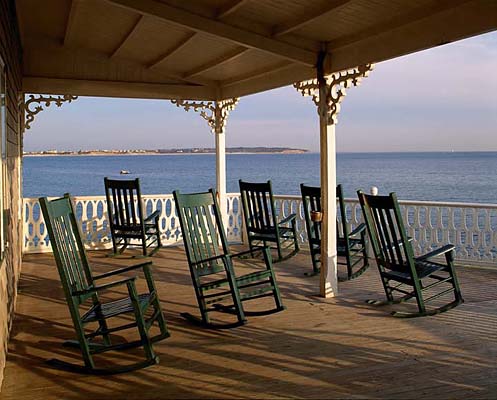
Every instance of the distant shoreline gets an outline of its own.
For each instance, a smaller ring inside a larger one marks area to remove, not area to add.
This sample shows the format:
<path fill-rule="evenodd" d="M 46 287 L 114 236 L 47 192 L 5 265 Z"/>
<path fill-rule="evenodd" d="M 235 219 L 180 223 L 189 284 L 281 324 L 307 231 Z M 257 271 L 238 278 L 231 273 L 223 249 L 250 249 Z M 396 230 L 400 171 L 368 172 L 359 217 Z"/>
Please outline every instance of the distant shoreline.
<path fill-rule="evenodd" d="M 24 154 L 23 157 L 76 157 L 93 156 L 97 157 L 106 156 L 174 156 L 182 156 L 186 155 L 190 156 L 211 155 L 215 155 L 216 153 L 205 152 L 203 153 L 168 153 L 146 152 L 144 153 L 99 153 L 77 154 L 78 153 L 70 154 Z M 264 154 L 268 155 L 281 154 L 289 155 L 296 154 L 308 154 L 312 152 L 306 151 L 301 152 L 226 152 L 226 155 L 251 155 Z"/>
<path fill-rule="evenodd" d="M 55 151 L 57 150 L 25 152 L 22 156 L 26 157 L 68 156 L 126 156 L 130 155 L 134 156 L 149 155 L 207 155 L 205 154 L 215 155 L 216 153 L 215 149 L 209 148 L 187 148 L 185 149 L 177 149 L 142 150 L 132 150 L 128 151 L 110 150 L 74 151 Z M 302 154 L 309 153 L 309 151 L 304 149 L 269 147 L 266 149 L 261 147 L 247 148 L 234 147 L 234 148 L 226 148 L 226 154 Z"/>

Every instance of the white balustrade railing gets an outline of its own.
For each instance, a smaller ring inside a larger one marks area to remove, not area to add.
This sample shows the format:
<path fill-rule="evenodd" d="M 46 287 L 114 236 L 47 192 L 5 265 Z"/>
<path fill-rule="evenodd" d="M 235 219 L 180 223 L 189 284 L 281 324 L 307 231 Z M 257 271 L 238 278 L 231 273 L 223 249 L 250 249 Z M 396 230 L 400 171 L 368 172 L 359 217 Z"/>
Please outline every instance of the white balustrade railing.
<path fill-rule="evenodd" d="M 109 249 L 112 245 L 107 216 L 107 205 L 105 196 L 73 196 L 76 214 L 80 220 L 84 243 L 88 249 L 93 250 Z M 174 199 L 172 195 L 142 195 L 145 214 L 149 214 L 154 210 L 160 210 L 160 218 L 159 223 L 161 234 L 161 243 L 165 246 L 178 244 L 182 241 L 179 221 L 174 204 Z M 24 222 L 23 231 L 24 235 L 23 248 L 24 253 L 52 252 L 38 199 L 34 198 L 24 198 Z M 241 216 L 239 206 L 239 194 L 227 194 L 227 201 L 228 222 L 227 231 L 227 237 L 230 242 L 241 241 Z"/>
<path fill-rule="evenodd" d="M 470 264 L 482 264 L 495 265 L 497 261 L 497 205 L 489 204 L 412 201 L 399 201 L 408 235 L 412 237 L 415 254 L 422 254 L 449 242 L 456 246 L 456 260 Z M 80 219 L 85 242 L 88 248 L 95 250 L 109 248 L 111 244 L 107 216 L 106 200 L 104 196 L 74 197 L 77 215 Z M 47 252 L 51 251 L 39 204 L 37 199 L 24 198 L 24 253 Z M 164 245 L 174 245 L 181 242 L 181 233 L 172 195 L 147 195 L 143 197 L 147 213 L 157 208 L 161 211 L 160 218 L 161 240 Z M 276 211 L 280 220 L 294 212 L 297 216 L 297 230 L 301 243 L 305 243 L 307 239 L 301 196 L 275 195 Z M 227 194 L 227 208 L 228 216 L 227 237 L 230 242 L 238 242 L 242 240 L 242 209 L 239 193 Z M 362 215 L 358 201 L 354 199 L 346 199 L 346 212 L 351 229 L 362 222 Z"/>

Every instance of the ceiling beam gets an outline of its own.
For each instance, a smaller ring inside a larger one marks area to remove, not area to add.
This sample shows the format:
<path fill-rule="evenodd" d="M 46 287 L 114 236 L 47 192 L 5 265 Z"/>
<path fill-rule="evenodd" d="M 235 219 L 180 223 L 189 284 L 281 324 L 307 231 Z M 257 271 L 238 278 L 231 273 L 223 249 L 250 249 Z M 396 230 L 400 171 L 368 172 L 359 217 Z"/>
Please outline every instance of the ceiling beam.
<path fill-rule="evenodd" d="M 236 59 L 251 50 L 245 47 L 239 47 L 234 50 L 221 56 L 221 57 L 215 59 L 187 72 L 182 75 L 184 79 L 187 79 L 197 75 L 199 75 Z"/>
<path fill-rule="evenodd" d="M 276 40 L 266 36 L 239 28 L 214 19 L 209 18 L 180 9 L 161 2 L 150 0 L 105 0 L 111 3 L 117 5 L 144 15 L 155 17 L 161 20 L 170 22 L 180 26 L 188 28 L 194 31 L 211 35 L 240 45 L 259 50 L 308 66 L 314 66 L 316 62 L 316 55 L 313 51 L 294 46 L 288 43 Z"/>
<path fill-rule="evenodd" d="M 217 10 L 216 17 L 217 19 L 221 19 L 231 14 L 237 10 L 243 5 L 247 3 L 250 0 L 235 0 L 229 3 L 228 3 L 221 7 Z"/>
<path fill-rule="evenodd" d="M 124 47 L 125 43 L 129 40 L 136 31 L 140 24 L 144 18 L 141 14 L 137 20 L 133 27 L 130 30 L 124 37 L 121 42 L 112 53 L 109 58 L 117 57 L 116 56 L 123 47 Z"/>
<path fill-rule="evenodd" d="M 76 20 L 79 9 L 83 0 L 72 0 L 69 15 L 67 21 L 64 38 L 63 41 L 63 45 L 66 46 L 70 45 L 74 37 L 74 33 L 75 31 L 74 27 L 76 23 Z"/>
<path fill-rule="evenodd" d="M 300 15 L 293 19 L 285 23 L 275 26 L 272 31 L 273 32 L 272 36 L 277 37 L 289 33 L 302 27 L 309 24 L 313 23 L 317 18 L 325 17 L 334 12 L 336 12 L 336 10 L 350 2 L 352 0 L 334 0 L 332 1 L 328 1 L 326 5 L 317 10 L 314 11 L 307 14 Z"/>
<path fill-rule="evenodd" d="M 121 98 L 164 99 L 186 98 L 194 100 L 216 100 L 216 90 L 200 86 L 175 84 L 144 83 L 113 81 L 88 80 L 70 79 L 59 79 L 27 76 L 23 78 L 22 85 L 22 91 L 26 93 L 35 94 L 68 94 L 80 96 L 112 97 Z"/>
<path fill-rule="evenodd" d="M 165 53 L 160 56 L 155 60 L 150 63 L 147 67 L 151 69 L 155 68 L 162 63 L 168 58 L 172 56 L 175 53 L 186 46 L 196 35 L 196 33 L 193 33 L 188 35 L 181 40 L 176 43 L 175 46 L 170 49 Z"/>

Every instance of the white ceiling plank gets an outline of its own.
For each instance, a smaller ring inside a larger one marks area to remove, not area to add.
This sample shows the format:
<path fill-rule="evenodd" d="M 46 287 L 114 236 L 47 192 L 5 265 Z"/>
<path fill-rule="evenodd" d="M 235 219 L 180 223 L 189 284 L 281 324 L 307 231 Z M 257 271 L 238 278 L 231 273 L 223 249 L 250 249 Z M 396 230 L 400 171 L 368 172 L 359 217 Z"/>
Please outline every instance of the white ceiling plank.
<path fill-rule="evenodd" d="M 158 66 L 162 63 L 168 58 L 170 57 L 181 49 L 185 47 L 191 40 L 193 40 L 197 33 L 193 33 L 188 35 L 181 40 L 176 43 L 176 45 L 163 54 L 158 58 L 146 66 L 150 69 L 156 68 Z"/>
<path fill-rule="evenodd" d="M 497 1 L 487 0 L 474 0 L 461 3 L 457 6 L 434 14 L 373 35 L 368 36 L 337 48 L 330 48 L 332 55 L 327 61 L 326 72 L 333 72 L 357 66 L 362 64 L 387 60 L 418 51 L 434 47 L 469 37 L 492 31 L 497 30 Z"/>
<path fill-rule="evenodd" d="M 276 40 L 263 35 L 245 30 L 214 19 L 209 18 L 180 9 L 161 2 L 150 0 L 105 0 L 111 3 L 128 9 L 144 15 L 152 16 L 171 23 L 220 38 L 244 46 L 260 50 L 304 65 L 311 66 L 315 65 L 316 59 L 316 55 L 313 51 L 294 46 L 288 43 Z"/>
<path fill-rule="evenodd" d="M 457 7 L 472 0 L 439 0 L 430 7 L 425 6 L 413 9 L 409 13 L 400 15 L 381 23 L 339 38 L 333 40 L 328 43 L 330 48 L 336 49 L 364 39 L 370 37 L 372 37 L 380 33 L 386 32 L 421 19 L 433 16 L 438 13 Z"/>
<path fill-rule="evenodd" d="M 217 19 L 221 19 L 233 13 L 250 0 L 235 0 L 223 6 L 218 9 L 216 15 Z"/>
<path fill-rule="evenodd" d="M 238 48 L 216 59 L 202 65 L 185 73 L 182 75 L 184 79 L 187 79 L 197 75 L 199 75 L 236 59 L 251 50 L 243 46 Z"/>
<path fill-rule="evenodd" d="M 71 45 L 71 40 L 72 42 L 75 32 L 74 27 L 76 23 L 77 14 L 81 4 L 83 0 L 72 0 L 71 5 L 64 36 L 63 45 L 67 46 Z"/>
<path fill-rule="evenodd" d="M 325 6 L 311 13 L 298 16 L 294 19 L 283 24 L 278 25 L 273 28 L 273 37 L 277 37 L 289 33 L 313 22 L 319 18 L 323 18 L 331 14 L 341 7 L 345 5 L 352 0 L 334 0 L 328 2 Z"/>
<path fill-rule="evenodd" d="M 112 53 L 109 58 L 117 57 L 116 56 L 123 47 L 124 47 L 126 43 L 132 36 L 135 33 L 139 26 L 142 22 L 144 17 L 140 15 L 135 24 L 125 36 L 121 42 Z"/>

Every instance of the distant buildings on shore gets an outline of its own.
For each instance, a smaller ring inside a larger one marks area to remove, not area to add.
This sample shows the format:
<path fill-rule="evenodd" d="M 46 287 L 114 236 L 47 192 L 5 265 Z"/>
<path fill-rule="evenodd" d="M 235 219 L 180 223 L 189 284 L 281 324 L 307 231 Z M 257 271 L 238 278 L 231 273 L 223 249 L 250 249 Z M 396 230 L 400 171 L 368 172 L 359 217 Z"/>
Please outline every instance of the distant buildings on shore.
<path fill-rule="evenodd" d="M 180 149 L 160 149 L 150 150 L 140 149 L 118 150 L 83 150 L 75 151 L 53 150 L 23 152 L 24 156 L 65 155 L 143 155 L 166 154 L 215 154 L 215 148 L 182 148 Z M 308 150 L 283 147 L 226 147 L 226 153 L 269 153 L 292 154 L 308 153 Z"/>

